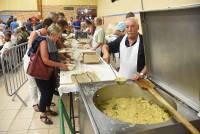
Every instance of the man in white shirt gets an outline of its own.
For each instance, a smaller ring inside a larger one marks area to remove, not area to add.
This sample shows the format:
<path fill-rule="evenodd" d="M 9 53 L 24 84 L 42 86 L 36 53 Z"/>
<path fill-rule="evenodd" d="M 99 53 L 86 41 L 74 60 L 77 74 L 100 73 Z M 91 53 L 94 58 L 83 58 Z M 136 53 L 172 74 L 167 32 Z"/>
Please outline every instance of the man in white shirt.
<path fill-rule="evenodd" d="M 94 23 L 96 27 L 93 37 L 92 42 L 92 49 L 95 50 L 96 50 L 96 51 L 100 56 L 101 54 L 101 49 L 103 45 L 105 42 L 105 32 L 103 28 L 101 27 L 102 23 L 102 19 L 100 17 L 96 17 L 94 20 Z"/>
<path fill-rule="evenodd" d="M 139 34 L 138 29 L 139 31 L 139 27 L 138 20 L 134 17 L 129 17 L 131 18 L 127 18 L 125 22 L 126 26 L 126 33 L 119 44 L 108 45 L 104 45 L 102 48 L 103 54 L 103 59 L 104 57 L 105 61 L 109 61 L 110 56 L 109 52 L 115 52 L 113 53 L 119 52 L 120 54 L 120 67 L 119 72 L 120 76 L 130 79 L 136 80 L 143 76 L 147 71 L 145 64 L 144 48 L 143 43 L 142 35 Z"/>

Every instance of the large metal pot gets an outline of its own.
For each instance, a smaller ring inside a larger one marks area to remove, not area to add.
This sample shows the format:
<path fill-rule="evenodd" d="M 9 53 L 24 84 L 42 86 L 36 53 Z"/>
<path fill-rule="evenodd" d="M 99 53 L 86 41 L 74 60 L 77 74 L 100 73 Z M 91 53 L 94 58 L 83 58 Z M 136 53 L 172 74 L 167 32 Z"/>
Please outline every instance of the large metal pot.
<path fill-rule="evenodd" d="M 137 84 L 133 82 L 129 82 L 129 83 L 121 85 L 115 84 L 107 86 L 104 87 L 99 89 L 94 93 L 93 97 L 93 101 L 96 107 L 101 113 L 105 115 L 104 113 L 100 111 L 97 104 L 100 104 L 97 102 L 100 102 L 108 100 L 114 98 L 134 97 L 135 98 L 142 97 L 147 100 L 150 101 L 152 101 L 162 107 L 165 108 L 162 104 L 158 101 L 147 91 L 140 88 Z M 163 96 L 176 110 L 177 108 L 176 103 L 171 99 L 167 96 Z M 111 119 L 111 118 L 107 116 L 107 117 Z"/>

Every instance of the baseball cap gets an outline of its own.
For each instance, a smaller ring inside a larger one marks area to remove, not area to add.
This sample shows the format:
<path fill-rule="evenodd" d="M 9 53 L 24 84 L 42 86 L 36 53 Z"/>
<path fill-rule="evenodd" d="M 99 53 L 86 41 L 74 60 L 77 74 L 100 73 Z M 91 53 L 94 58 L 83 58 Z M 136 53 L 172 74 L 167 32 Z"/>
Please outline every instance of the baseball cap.
<path fill-rule="evenodd" d="M 118 30 L 122 32 L 125 30 L 125 23 L 121 21 L 122 22 L 118 22 L 118 24 L 116 26 L 116 30 Z"/>

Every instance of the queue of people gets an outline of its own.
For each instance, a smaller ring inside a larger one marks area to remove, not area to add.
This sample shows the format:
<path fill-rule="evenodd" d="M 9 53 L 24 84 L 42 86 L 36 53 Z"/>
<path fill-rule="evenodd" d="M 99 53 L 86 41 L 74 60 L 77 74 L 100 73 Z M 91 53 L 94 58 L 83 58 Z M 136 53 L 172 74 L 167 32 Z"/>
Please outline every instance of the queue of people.
<path fill-rule="evenodd" d="M 60 62 L 60 58 L 58 54 L 58 48 L 62 48 L 63 46 L 62 42 L 61 41 L 61 36 L 64 31 L 65 33 L 65 26 L 67 26 L 67 21 L 60 19 L 61 20 L 56 19 L 58 18 L 56 13 L 51 12 L 48 16 L 41 24 L 42 24 L 42 28 L 31 32 L 28 43 L 28 49 L 26 54 L 24 57 L 24 66 L 25 70 L 27 70 L 30 59 L 30 53 L 37 51 L 33 49 L 39 49 L 41 58 L 44 64 L 53 69 L 52 76 L 48 79 L 50 80 L 46 80 L 35 78 L 27 74 L 29 86 L 29 95 L 32 100 L 32 104 L 33 108 L 36 112 L 41 112 L 40 118 L 43 123 L 48 124 L 53 124 L 52 120 L 48 117 L 48 115 L 52 116 L 56 116 L 57 114 L 58 113 L 50 109 L 50 107 L 52 104 L 56 105 L 52 102 L 53 94 L 58 95 L 58 93 L 55 89 L 59 86 L 57 81 L 59 76 L 58 74 L 60 69 L 65 70 L 70 70 L 70 67 Z M 43 38 L 45 39 L 38 44 L 35 43 L 40 39 Z"/>
<path fill-rule="evenodd" d="M 6 28 L 0 19 L 0 39 L 3 38 L 4 46 L 0 52 L 4 51 L 5 49 L 9 49 L 12 45 L 12 34 L 15 35 L 16 33 L 17 40 L 19 35 L 22 43 L 28 41 L 28 48 L 26 53 L 23 59 L 24 61 L 24 68 L 26 72 L 30 61 L 30 57 L 31 53 L 35 53 L 38 48 L 42 60 L 45 65 L 53 69 L 53 73 L 48 80 L 39 79 L 31 76 L 27 74 L 28 79 L 29 91 L 29 95 L 32 102 L 33 109 L 37 112 L 41 112 L 40 117 L 41 121 L 48 125 L 54 123 L 49 116 L 56 116 L 57 112 L 52 110 L 50 107 L 53 104 L 52 99 L 54 94 L 59 95 L 55 88 L 58 88 L 59 78 L 58 74 L 60 69 L 68 71 L 72 68 L 68 65 L 60 62 L 61 59 L 70 60 L 68 55 L 58 54 L 58 48 L 65 48 L 63 43 L 65 39 L 63 39 L 62 34 L 69 34 L 68 27 L 73 27 L 70 32 L 74 32 L 76 40 L 79 38 L 78 34 L 82 32 L 86 33 L 90 44 L 90 49 L 94 50 L 110 65 L 110 55 L 113 53 L 117 53 L 119 60 L 119 65 L 117 70 L 120 76 L 124 77 L 127 79 L 137 80 L 144 76 L 148 72 L 145 63 L 145 56 L 144 51 L 143 40 L 142 36 L 139 32 L 139 25 L 137 20 L 132 12 L 128 13 L 126 17 L 125 21 L 121 21 L 117 23 L 115 30 L 110 38 L 106 38 L 106 33 L 103 27 L 103 21 L 101 17 L 97 17 L 92 20 L 87 19 L 81 22 L 85 24 L 84 29 L 78 16 L 74 22 L 72 16 L 69 22 L 63 13 L 50 12 L 45 19 L 41 21 L 35 17 L 30 18 L 24 25 L 23 27 L 20 27 L 20 34 L 15 29 L 19 30 L 17 27 L 16 21 L 17 20 L 13 19 L 13 23 L 9 18 L 10 30 L 4 34 Z"/>
<path fill-rule="evenodd" d="M 27 31 L 25 26 L 19 26 L 19 23 L 17 22 L 17 18 L 15 18 L 12 16 L 7 20 L 9 21 L 5 22 L 0 18 L 0 48 L 1 52 L 5 50 L 6 49 L 10 48 L 17 45 L 28 41 L 29 32 Z M 9 48 L 7 44 L 9 43 L 6 43 L 8 39 L 8 37 L 6 37 L 9 32 L 11 35 L 9 41 L 11 42 L 9 46 Z"/>

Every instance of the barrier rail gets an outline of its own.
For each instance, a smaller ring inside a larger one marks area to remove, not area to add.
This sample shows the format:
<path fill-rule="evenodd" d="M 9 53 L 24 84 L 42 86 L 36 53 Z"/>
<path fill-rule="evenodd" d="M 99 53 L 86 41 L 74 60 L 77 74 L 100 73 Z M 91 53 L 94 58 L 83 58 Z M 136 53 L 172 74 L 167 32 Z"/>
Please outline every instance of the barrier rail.
<path fill-rule="evenodd" d="M 25 105 L 27 104 L 23 101 L 23 100 L 18 94 L 18 92 L 23 85 L 24 85 L 27 80 L 23 66 L 23 61 L 22 59 L 25 53 L 26 53 L 27 47 L 27 42 L 15 46 L 1 53 L 1 67 L 3 74 L 4 83 L 6 90 L 7 94 L 10 96 L 14 96 L 13 99 L 13 101 L 15 96 L 18 97 L 21 102 Z"/>

